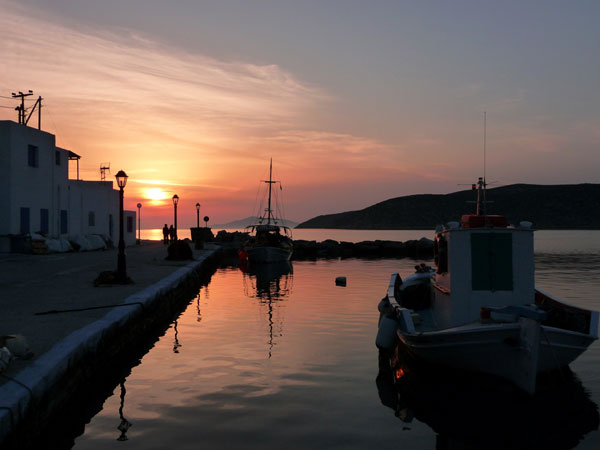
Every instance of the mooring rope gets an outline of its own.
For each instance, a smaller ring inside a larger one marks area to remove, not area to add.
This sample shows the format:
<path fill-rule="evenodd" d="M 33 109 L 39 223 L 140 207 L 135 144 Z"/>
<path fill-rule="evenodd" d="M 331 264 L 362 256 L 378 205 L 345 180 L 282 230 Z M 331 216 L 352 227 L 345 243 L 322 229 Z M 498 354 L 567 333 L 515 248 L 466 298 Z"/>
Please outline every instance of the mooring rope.
<path fill-rule="evenodd" d="M 131 303 L 118 304 L 90 307 L 75 309 L 56 310 L 52 310 L 41 312 L 37 312 L 33 315 L 45 315 L 62 313 L 69 312 L 78 312 L 98 309 L 102 309 L 116 307 L 120 307 L 134 305 L 140 305 L 144 310 L 145 306 L 142 302 L 129 302 Z"/>

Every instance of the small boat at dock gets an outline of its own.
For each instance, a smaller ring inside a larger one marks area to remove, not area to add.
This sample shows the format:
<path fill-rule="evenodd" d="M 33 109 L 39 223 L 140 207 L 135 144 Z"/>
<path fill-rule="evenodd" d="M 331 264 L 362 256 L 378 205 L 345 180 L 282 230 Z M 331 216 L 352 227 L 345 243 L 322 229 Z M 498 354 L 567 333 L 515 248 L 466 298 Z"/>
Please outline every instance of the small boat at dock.
<path fill-rule="evenodd" d="M 485 180 L 480 178 L 477 185 L 477 214 L 462 216 L 461 222 L 450 222 L 436 229 L 434 246 L 435 268 L 419 265 L 414 274 L 403 280 L 398 273 L 392 274 L 386 296 L 379 304 L 380 318 L 376 344 L 380 349 L 393 350 L 396 346 L 429 363 L 495 375 L 508 380 L 530 394 L 535 393 L 537 375 L 567 366 L 586 350 L 598 337 L 598 312 L 568 304 L 536 288 L 534 282 L 534 262 L 533 231 L 531 222 L 522 222 L 515 226 L 508 225 L 506 217 L 484 213 Z"/>
<path fill-rule="evenodd" d="M 259 218 L 258 223 L 251 225 L 248 228 L 250 235 L 249 239 L 244 243 L 240 252 L 240 259 L 246 259 L 251 263 L 275 263 L 290 260 L 293 250 L 293 244 L 290 228 L 279 224 L 280 220 L 274 213 L 272 206 L 272 185 L 279 182 L 272 180 L 272 160 L 271 158 L 269 176 L 269 180 L 264 182 L 268 184 L 268 203 L 263 215 Z"/>

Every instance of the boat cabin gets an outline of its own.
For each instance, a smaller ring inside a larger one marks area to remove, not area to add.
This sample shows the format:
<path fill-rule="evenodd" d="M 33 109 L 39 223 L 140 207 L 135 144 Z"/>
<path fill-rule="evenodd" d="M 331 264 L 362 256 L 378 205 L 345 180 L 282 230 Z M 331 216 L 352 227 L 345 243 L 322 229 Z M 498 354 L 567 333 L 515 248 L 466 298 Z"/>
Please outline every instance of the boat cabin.
<path fill-rule="evenodd" d="M 432 277 L 432 310 L 437 327 L 444 328 L 459 326 L 479 320 L 482 307 L 534 304 L 534 288 L 533 231 L 529 222 L 523 222 L 517 227 L 509 226 L 504 216 L 468 215 L 462 217 L 461 223 L 451 222 L 436 230 L 434 249 L 436 272 Z"/>

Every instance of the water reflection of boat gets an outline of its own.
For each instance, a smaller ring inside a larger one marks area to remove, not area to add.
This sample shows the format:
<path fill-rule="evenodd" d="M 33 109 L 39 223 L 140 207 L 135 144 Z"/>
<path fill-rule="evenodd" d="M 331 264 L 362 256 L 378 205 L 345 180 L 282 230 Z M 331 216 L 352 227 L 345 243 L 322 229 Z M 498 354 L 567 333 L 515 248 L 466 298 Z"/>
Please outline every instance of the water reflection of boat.
<path fill-rule="evenodd" d="M 269 329 L 269 358 L 271 357 L 274 344 L 275 326 L 275 315 L 277 307 L 277 303 L 285 299 L 291 293 L 293 282 L 293 267 L 290 261 L 278 261 L 280 262 L 269 264 L 241 264 L 239 267 L 244 275 L 244 291 L 246 296 L 259 299 L 261 305 L 266 306 Z M 281 323 L 279 329 L 279 335 L 281 335 Z"/>
<path fill-rule="evenodd" d="M 279 261 L 281 262 L 266 265 L 264 264 L 256 264 L 240 265 L 241 270 L 247 275 L 252 289 L 252 293 L 246 289 L 246 295 L 250 297 L 255 297 L 267 300 L 280 299 L 286 297 L 291 289 L 293 269 L 291 262 L 287 261 Z"/>
<path fill-rule="evenodd" d="M 289 260 L 293 250 L 293 242 L 291 238 L 291 231 L 288 227 L 281 224 L 281 219 L 276 216 L 272 203 L 272 185 L 281 182 L 272 180 L 272 159 L 270 165 L 269 180 L 264 182 L 268 184 L 268 203 L 263 215 L 259 218 L 258 222 L 248 227 L 250 234 L 248 241 L 244 243 L 242 252 L 240 252 L 240 258 L 246 257 L 252 263 L 276 263 Z"/>
<path fill-rule="evenodd" d="M 432 367 L 403 353 L 391 355 L 380 350 L 379 371 L 376 382 L 381 402 L 395 411 L 395 415 L 406 424 L 415 418 L 431 427 L 437 435 L 437 449 L 461 448 L 472 449 L 572 449 L 591 431 L 598 429 L 600 420 L 597 405 L 593 402 L 577 376 L 567 368 L 560 372 L 545 374 L 538 382 L 538 390 L 530 397 L 508 383 L 488 375 L 457 371 L 446 367 Z"/>

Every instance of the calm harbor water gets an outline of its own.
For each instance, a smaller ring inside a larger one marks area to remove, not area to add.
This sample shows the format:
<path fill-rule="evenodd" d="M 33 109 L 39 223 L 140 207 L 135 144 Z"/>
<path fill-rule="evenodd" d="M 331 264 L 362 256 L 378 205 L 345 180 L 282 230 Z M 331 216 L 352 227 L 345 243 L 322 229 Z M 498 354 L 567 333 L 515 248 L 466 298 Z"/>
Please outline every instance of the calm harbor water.
<path fill-rule="evenodd" d="M 480 448 L 465 444 L 482 426 L 477 417 L 498 420 L 498 402 L 478 403 L 470 409 L 471 388 L 452 395 L 452 387 L 414 385 L 413 392 L 436 392 L 435 402 L 426 395 L 412 397 L 399 416 L 414 415 L 413 421 L 401 422 L 387 401 L 388 387 L 379 376 L 378 352 L 374 344 L 378 318 L 377 303 L 384 295 L 390 273 L 397 271 L 406 277 L 418 261 L 409 259 L 347 260 L 294 261 L 290 266 L 276 266 L 256 272 L 233 267 L 218 269 L 207 286 L 202 287 L 183 312 L 106 401 L 75 442 L 75 450 L 124 448 L 131 449 L 276 449 L 363 449 L 368 448 L 391 449 Z M 597 406 L 600 402 L 600 346 L 597 342 L 571 366 L 577 378 L 574 389 L 577 395 L 554 393 L 527 408 L 543 418 L 527 426 L 528 417 L 518 416 L 523 405 L 517 402 L 503 404 L 502 418 L 522 433 L 523 441 L 510 443 L 513 448 L 563 448 L 596 449 L 600 446 L 600 433 L 597 429 Z M 536 234 L 536 285 L 579 306 L 600 310 L 600 231 L 543 231 Z M 296 230 L 295 239 L 332 239 L 354 241 L 373 239 L 408 240 L 433 235 L 427 231 Z M 334 286 L 336 276 L 347 276 L 347 287 Z M 489 435 L 489 443 L 498 442 L 498 436 Z"/>

